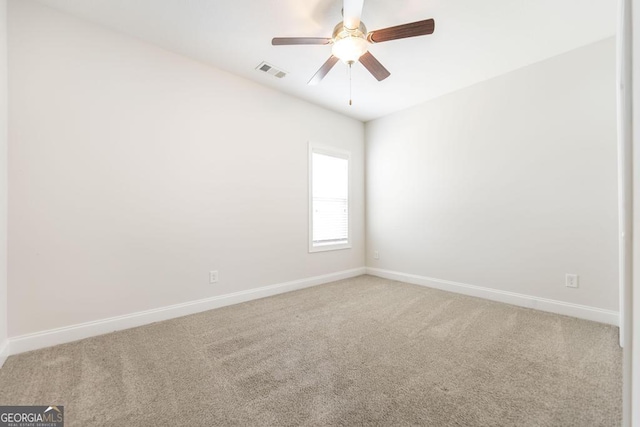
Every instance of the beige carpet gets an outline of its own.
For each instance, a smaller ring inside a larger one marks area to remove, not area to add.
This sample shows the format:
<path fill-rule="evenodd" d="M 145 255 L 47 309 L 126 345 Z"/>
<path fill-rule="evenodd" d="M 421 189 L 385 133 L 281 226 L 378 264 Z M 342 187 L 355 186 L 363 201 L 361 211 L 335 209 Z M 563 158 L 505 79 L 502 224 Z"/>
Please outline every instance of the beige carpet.
<path fill-rule="evenodd" d="M 11 357 L 0 371 L 0 404 L 64 404 L 67 426 L 139 426 L 296 425 L 559 426 L 620 426 L 621 409 L 621 356 L 616 328 L 604 325 L 362 275 L 351 279 Z"/>

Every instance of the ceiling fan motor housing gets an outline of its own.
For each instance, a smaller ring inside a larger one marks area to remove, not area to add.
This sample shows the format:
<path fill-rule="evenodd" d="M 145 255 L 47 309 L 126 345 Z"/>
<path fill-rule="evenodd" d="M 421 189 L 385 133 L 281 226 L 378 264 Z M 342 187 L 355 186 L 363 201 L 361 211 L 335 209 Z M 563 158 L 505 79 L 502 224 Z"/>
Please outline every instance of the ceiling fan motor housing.
<path fill-rule="evenodd" d="M 350 29 L 344 26 L 343 22 L 339 22 L 335 27 L 332 36 L 333 43 L 332 52 L 333 55 L 341 59 L 345 64 L 352 64 L 358 60 L 368 50 L 367 31 L 366 27 L 362 21 L 357 29 Z"/>

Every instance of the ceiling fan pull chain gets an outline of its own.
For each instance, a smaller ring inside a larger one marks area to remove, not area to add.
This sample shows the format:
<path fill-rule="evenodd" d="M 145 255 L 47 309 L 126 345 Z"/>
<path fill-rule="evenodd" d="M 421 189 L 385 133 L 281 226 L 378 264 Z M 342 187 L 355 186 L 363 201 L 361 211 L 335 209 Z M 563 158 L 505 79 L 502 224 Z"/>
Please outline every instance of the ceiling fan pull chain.
<path fill-rule="evenodd" d="M 349 104 L 351 107 L 352 103 L 352 63 L 349 63 Z"/>

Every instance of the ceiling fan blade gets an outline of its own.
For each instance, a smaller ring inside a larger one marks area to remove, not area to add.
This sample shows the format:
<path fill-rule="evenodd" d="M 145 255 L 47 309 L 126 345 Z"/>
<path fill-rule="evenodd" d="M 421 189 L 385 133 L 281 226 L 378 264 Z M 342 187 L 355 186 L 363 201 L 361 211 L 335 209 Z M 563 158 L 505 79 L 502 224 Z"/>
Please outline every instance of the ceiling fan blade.
<path fill-rule="evenodd" d="M 390 72 L 369 52 L 364 53 L 359 59 L 359 60 L 366 69 L 379 81 L 383 80 L 390 76 Z"/>
<path fill-rule="evenodd" d="M 277 45 L 326 45 L 332 42 L 332 38 L 323 38 L 301 37 L 277 37 L 272 39 L 272 45 L 276 46 Z"/>
<path fill-rule="evenodd" d="M 435 29 L 435 23 L 434 19 L 429 19 L 427 20 L 419 21 L 369 32 L 367 39 L 370 43 L 378 43 L 393 40 L 417 36 L 432 34 Z"/>
<path fill-rule="evenodd" d="M 364 0 L 344 0 L 343 5 L 343 22 L 344 26 L 348 29 L 354 30 L 359 28 L 363 6 Z"/>
<path fill-rule="evenodd" d="M 337 57 L 332 55 L 321 67 L 310 80 L 307 85 L 317 85 L 323 79 L 339 60 Z"/>

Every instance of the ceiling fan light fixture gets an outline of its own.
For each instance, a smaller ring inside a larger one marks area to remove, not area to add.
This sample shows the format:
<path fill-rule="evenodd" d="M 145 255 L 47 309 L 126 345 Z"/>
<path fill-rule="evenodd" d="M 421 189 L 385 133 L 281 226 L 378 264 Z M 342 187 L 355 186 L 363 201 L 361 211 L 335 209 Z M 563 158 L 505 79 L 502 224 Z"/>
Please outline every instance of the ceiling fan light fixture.
<path fill-rule="evenodd" d="M 335 41 L 332 48 L 332 54 L 337 57 L 342 61 L 347 64 L 355 63 L 368 49 L 368 42 L 363 38 L 356 36 L 348 36 L 343 38 L 342 38 Z"/>

